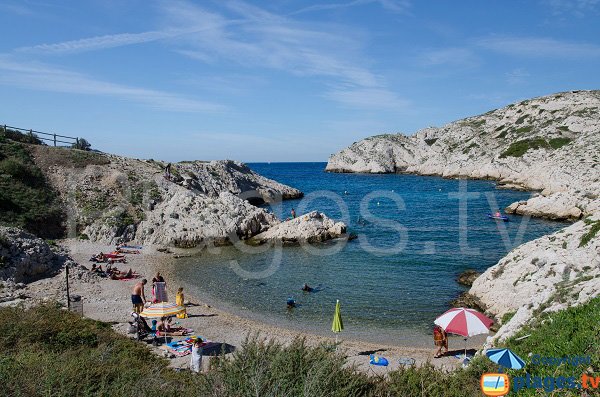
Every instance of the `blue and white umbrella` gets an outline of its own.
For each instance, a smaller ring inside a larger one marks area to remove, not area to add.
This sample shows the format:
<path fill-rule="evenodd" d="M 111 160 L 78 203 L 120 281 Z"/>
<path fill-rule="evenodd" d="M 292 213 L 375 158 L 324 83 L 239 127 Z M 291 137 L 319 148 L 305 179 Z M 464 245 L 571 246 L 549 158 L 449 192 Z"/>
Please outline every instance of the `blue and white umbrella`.
<path fill-rule="evenodd" d="M 525 362 L 518 356 L 508 349 L 504 348 L 505 349 L 491 349 L 486 352 L 486 356 L 492 361 L 498 364 L 503 367 L 513 369 L 521 369 L 525 366 Z"/>

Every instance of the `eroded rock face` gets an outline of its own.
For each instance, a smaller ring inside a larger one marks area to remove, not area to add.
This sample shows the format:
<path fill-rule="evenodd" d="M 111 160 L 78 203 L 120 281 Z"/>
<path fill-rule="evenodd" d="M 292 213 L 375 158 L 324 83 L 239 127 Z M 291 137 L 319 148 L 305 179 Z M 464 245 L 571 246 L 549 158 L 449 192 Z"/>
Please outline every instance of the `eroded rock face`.
<path fill-rule="evenodd" d="M 237 238 L 246 239 L 267 229 L 278 222 L 274 216 L 228 192 L 223 192 L 216 198 L 199 195 L 184 189 L 177 189 L 172 195 L 168 195 L 163 202 L 156 206 L 155 210 L 148 213 L 148 218 L 139 224 L 136 240 L 152 244 L 174 245 L 178 247 L 187 248 L 195 247 L 202 244 L 215 245 L 225 244 Z"/>
<path fill-rule="evenodd" d="M 268 230 L 253 237 L 249 242 L 255 244 L 261 244 L 280 241 L 289 244 L 299 244 L 303 242 L 311 243 L 322 242 L 343 236 L 346 232 L 346 225 L 342 222 L 336 222 L 323 214 L 313 210 L 312 212 L 278 224 L 272 227 Z"/>
<path fill-rule="evenodd" d="M 578 91 L 557 94 L 521 102 L 478 116 L 460 120 L 439 128 L 427 128 L 413 135 L 393 134 L 370 137 L 354 144 L 330 157 L 326 170 L 334 172 L 392 173 L 401 172 L 448 177 L 459 177 L 497 180 L 504 187 L 543 191 L 541 195 L 507 210 L 513 212 L 556 219 L 576 219 L 596 212 L 600 206 L 598 195 L 600 185 L 600 91 Z"/>
<path fill-rule="evenodd" d="M 278 222 L 274 216 L 253 205 L 285 199 L 302 197 L 302 192 L 257 174 L 242 163 L 232 161 L 184 162 L 171 165 L 171 179 L 165 178 L 165 162 L 133 159 L 107 154 L 94 154 L 93 158 L 76 161 L 70 158 L 75 152 L 40 148 L 35 158 L 51 183 L 60 193 L 68 214 L 68 237 L 80 237 L 111 244 L 135 240 L 144 244 L 150 243 L 186 247 L 194 247 L 210 240 L 210 244 L 228 244 L 232 238 L 248 238 L 265 230 Z"/>
<path fill-rule="evenodd" d="M 17 228 L 0 227 L 0 280 L 16 283 L 20 283 L 27 282 L 44 277 L 49 276 L 60 270 L 67 260 L 67 258 L 54 253 L 45 241 Z"/>
<path fill-rule="evenodd" d="M 586 235 L 590 238 L 594 226 L 600 219 L 600 215 L 578 222 L 556 233 L 526 243 L 515 249 L 475 280 L 469 293 L 478 298 L 492 314 L 499 318 L 508 313 L 516 313 L 508 323 L 503 325 L 496 336 L 502 340 L 511 335 L 536 314 L 545 311 L 555 311 L 587 302 L 600 293 L 600 232 L 586 242 Z"/>

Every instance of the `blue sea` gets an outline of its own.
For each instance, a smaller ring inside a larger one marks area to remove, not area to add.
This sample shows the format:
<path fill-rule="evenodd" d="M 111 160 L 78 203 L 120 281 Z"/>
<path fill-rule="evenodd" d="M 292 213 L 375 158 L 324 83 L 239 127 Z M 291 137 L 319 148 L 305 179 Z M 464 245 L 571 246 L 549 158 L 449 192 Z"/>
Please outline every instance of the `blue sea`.
<path fill-rule="evenodd" d="M 565 227 L 564 223 L 510 216 L 510 222 L 498 222 L 487 218 L 487 213 L 531 196 L 528 192 L 496 189 L 494 181 L 459 180 L 409 175 L 374 175 L 325 173 L 325 163 L 255 163 L 248 166 L 262 175 L 302 190 L 306 198 L 264 207 L 282 218 L 288 217 L 293 207 L 299 215 L 316 209 L 337 220 L 343 220 L 358 238 L 349 242 L 335 241 L 314 247 L 285 247 L 278 249 L 224 247 L 179 260 L 175 267 L 176 281 L 190 293 L 200 297 L 214 306 L 248 317 L 276 325 L 329 336 L 336 299 L 341 301 L 345 337 L 403 345 L 418 345 L 417 341 L 427 341 L 434 318 L 449 308 L 449 302 L 466 289 L 456 283 L 457 276 L 466 269 L 483 271 L 494 264 L 515 246 Z M 297 308 L 288 310 L 285 303 L 289 297 L 297 302 Z M 311 294 L 300 291 L 304 282 L 316 289 Z"/>

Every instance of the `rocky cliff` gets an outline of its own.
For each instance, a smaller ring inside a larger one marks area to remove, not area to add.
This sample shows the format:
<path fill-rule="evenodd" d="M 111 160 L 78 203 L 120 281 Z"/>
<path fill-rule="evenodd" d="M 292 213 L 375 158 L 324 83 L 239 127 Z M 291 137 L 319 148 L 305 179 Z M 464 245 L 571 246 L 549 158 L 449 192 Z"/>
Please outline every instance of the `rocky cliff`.
<path fill-rule="evenodd" d="M 330 157 L 326 170 L 332 172 L 388 173 L 401 172 L 449 177 L 496 179 L 499 186 L 539 191 L 539 195 L 527 201 L 511 205 L 506 211 L 556 219 L 576 219 L 600 211 L 600 91 L 573 91 L 527 100 L 477 116 L 453 122 L 440 128 L 426 128 L 412 135 L 392 134 L 371 137 L 355 143 Z"/>
<path fill-rule="evenodd" d="M 572 225 L 554 234 L 540 238 L 517 247 L 474 281 L 470 293 L 474 301 L 486 307 L 488 312 L 502 321 L 497 338 L 506 338 L 539 314 L 586 302 L 600 293 L 600 91 L 573 91 L 527 100 L 478 116 L 460 120 L 439 128 L 426 128 L 411 136 L 397 134 L 376 136 L 362 140 L 331 156 L 326 171 L 336 172 L 392 173 L 399 172 L 450 177 L 493 179 L 498 181 L 498 187 L 534 190 L 540 192 L 529 200 L 511 204 L 506 210 L 510 213 L 578 221 Z"/>
<path fill-rule="evenodd" d="M 600 216 L 594 216 L 578 222 L 551 235 L 545 236 L 519 246 L 475 280 L 469 293 L 477 298 L 497 318 L 505 320 L 496 336 L 501 339 L 511 336 L 521 326 L 540 313 L 560 310 L 570 306 L 585 303 L 600 293 Z"/>
<path fill-rule="evenodd" d="M 171 177 L 166 179 L 164 169 L 167 163 L 150 160 L 140 160 L 105 154 L 39 146 L 33 146 L 34 158 L 66 205 L 67 219 L 70 236 L 111 243 L 133 240 L 145 244 L 162 244 L 183 247 L 194 247 L 201 244 L 227 244 L 233 238 L 245 239 L 264 231 L 280 222 L 274 216 L 255 204 L 302 197 L 302 192 L 257 174 L 242 163 L 232 161 L 184 162 L 171 165 Z"/>

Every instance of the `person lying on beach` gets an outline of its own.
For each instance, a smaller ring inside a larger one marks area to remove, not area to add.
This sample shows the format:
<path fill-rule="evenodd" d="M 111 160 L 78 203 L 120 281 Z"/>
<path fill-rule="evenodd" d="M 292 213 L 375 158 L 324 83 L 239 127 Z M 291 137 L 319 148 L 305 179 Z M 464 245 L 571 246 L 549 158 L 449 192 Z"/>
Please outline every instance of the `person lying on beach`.
<path fill-rule="evenodd" d="M 114 280 L 126 279 L 130 279 L 134 277 L 134 274 L 131 268 L 130 268 L 128 272 L 121 272 L 118 270 L 113 268 L 111 273 L 109 275 L 110 278 Z"/>

